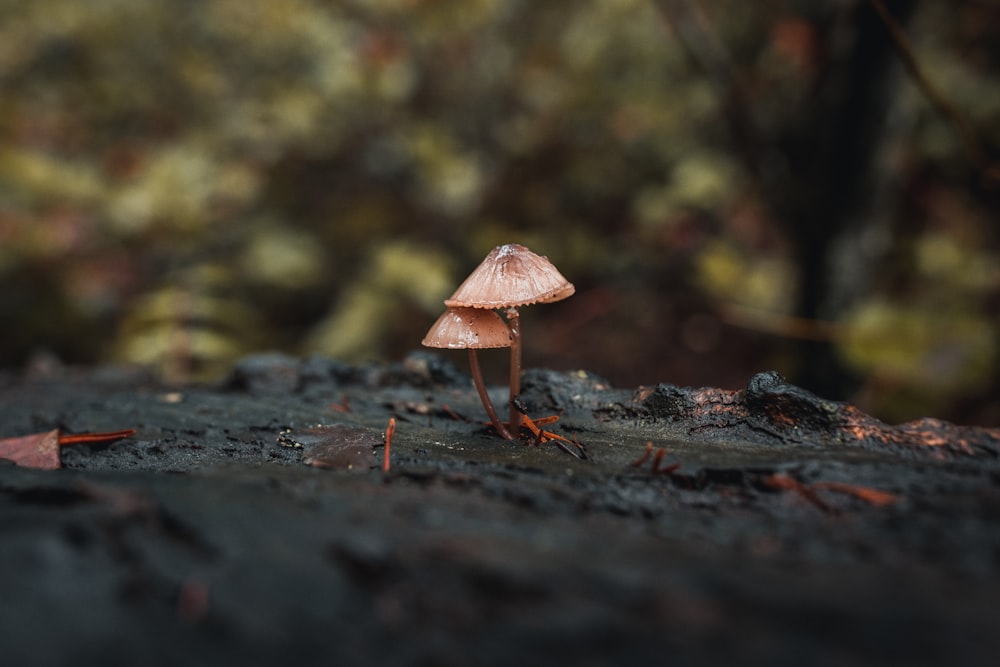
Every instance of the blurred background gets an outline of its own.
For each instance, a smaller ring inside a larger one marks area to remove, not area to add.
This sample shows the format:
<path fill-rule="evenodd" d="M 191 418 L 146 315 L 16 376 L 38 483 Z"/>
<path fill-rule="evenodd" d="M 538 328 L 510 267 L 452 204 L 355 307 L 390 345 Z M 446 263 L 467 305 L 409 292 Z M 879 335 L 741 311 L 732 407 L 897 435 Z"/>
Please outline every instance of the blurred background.
<path fill-rule="evenodd" d="M 848 400 L 891 422 L 929 415 L 967 423 L 1000 424 L 1000 271 L 998 235 L 1000 192 L 1000 3 L 995 0 L 917 1 L 545 0 L 0 0 L 0 367 L 14 374 L 40 354 L 76 364 L 141 363 L 172 384 L 218 379 L 241 355 L 261 350 L 330 355 L 344 361 L 398 360 L 414 349 L 462 278 L 497 244 L 517 241 L 550 258 L 578 288 L 571 300 L 522 309 L 526 365 L 593 371 L 621 387 L 662 383 L 740 388 L 754 372 L 772 368 L 828 398 Z M 507 359 L 499 352 L 486 360 L 500 384 Z"/>

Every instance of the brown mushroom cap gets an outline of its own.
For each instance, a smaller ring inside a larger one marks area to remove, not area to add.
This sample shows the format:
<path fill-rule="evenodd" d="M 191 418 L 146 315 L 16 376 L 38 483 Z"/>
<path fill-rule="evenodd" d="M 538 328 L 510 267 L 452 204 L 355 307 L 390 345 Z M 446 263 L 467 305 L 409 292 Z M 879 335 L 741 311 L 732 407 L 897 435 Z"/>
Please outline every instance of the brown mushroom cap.
<path fill-rule="evenodd" d="M 493 249 L 483 261 L 466 279 L 449 299 L 444 302 L 448 307 L 463 307 L 496 309 L 562 300 L 572 295 L 576 290 L 546 257 L 537 255 L 526 247 L 518 244 L 506 244 Z"/>
<path fill-rule="evenodd" d="M 495 311 L 471 308 L 449 307 L 431 327 L 422 342 L 423 346 L 452 349 L 477 349 L 510 347 L 512 343 L 511 331 L 501 317 Z"/>

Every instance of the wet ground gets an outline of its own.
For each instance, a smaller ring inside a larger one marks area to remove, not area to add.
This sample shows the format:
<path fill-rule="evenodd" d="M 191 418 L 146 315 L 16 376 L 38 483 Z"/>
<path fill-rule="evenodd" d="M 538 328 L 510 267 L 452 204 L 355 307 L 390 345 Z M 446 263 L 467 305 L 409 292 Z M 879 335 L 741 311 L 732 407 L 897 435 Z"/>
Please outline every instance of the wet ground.
<path fill-rule="evenodd" d="M 0 648 L 3 664 L 399 664 L 852 664 L 995 664 L 1000 647 L 1000 433 L 928 421 L 895 428 L 786 384 L 776 374 L 755 375 L 743 391 L 672 387 L 614 389 L 590 374 L 531 371 L 523 378 L 523 398 L 530 417 L 561 416 L 545 428 L 585 447 L 587 460 L 572 457 L 553 443 L 506 442 L 489 433 L 471 381 L 439 357 L 420 354 L 390 366 L 350 367 L 328 360 L 262 356 L 246 359 L 223 387 L 163 388 L 141 374 L 117 369 L 72 370 L 54 366 L 0 379 L 0 438 L 59 429 L 64 434 L 135 428 L 135 436 L 112 443 L 66 445 L 61 451 L 62 470 L 41 470 L 0 462 Z M 396 418 L 389 473 L 381 471 L 388 419 Z M 494 400 L 504 406 L 504 390 L 495 387 Z"/>

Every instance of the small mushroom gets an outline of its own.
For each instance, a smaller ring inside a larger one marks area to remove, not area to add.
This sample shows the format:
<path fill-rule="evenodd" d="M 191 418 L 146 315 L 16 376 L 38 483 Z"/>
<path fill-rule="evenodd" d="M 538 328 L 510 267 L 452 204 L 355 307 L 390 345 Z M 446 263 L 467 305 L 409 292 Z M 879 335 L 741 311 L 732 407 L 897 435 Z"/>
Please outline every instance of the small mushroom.
<path fill-rule="evenodd" d="M 511 337 L 510 402 L 510 426 L 516 436 L 520 432 L 521 416 L 514 403 L 520 392 L 521 354 L 521 337 L 518 307 L 537 303 L 549 303 L 567 298 L 575 292 L 575 288 L 555 267 L 546 257 L 537 255 L 525 246 L 517 244 L 507 244 L 494 248 L 445 303 L 449 308 L 504 309 Z"/>
<path fill-rule="evenodd" d="M 422 342 L 423 346 L 451 349 L 468 349 L 471 374 L 478 393 L 493 426 L 504 439 L 513 440 L 511 434 L 500 420 L 488 395 L 478 360 L 477 349 L 510 347 L 512 343 L 511 331 L 501 317 L 494 310 L 456 307 L 449 307 L 431 327 Z"/>
<path fill-rule="evenodd" d="M 517 244 L 506 244 L 493 249 L 475 270 L 471 273 L 450 298 L 445 301 L 446 306 L 498 309 L 563 300 L 572 295 L 576 290 L 546 257 L 537 255 L 525 246 Z"/>

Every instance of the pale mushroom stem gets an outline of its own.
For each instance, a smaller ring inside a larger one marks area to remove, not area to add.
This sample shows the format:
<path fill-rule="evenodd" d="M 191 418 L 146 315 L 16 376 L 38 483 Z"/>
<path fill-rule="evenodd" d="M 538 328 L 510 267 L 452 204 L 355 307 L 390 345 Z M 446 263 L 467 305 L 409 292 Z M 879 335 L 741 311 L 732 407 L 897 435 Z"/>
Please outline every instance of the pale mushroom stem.
<path fill-rule="evenodd" d="M 521 357 L 521 340 L 519 316 L 519 311 L 515 306 L 506 310 L 507 320 L 511 333 L 510 392 L 510 416 L 509 425 L 515 438 L 520 436 L 521 414 L 515 406 L 515 400 L 519 397 L 520 391 Z"/>
<path fill-rule="evenodd" d="M 502 437 L 507 440 L 513 440 L 513 438 L 507 429 L 500 420 L 488 395 L 483 378 L 476 349 L 468 348 L 470 368 L 474 383 L 481 400 L 493 426 Z"/>

